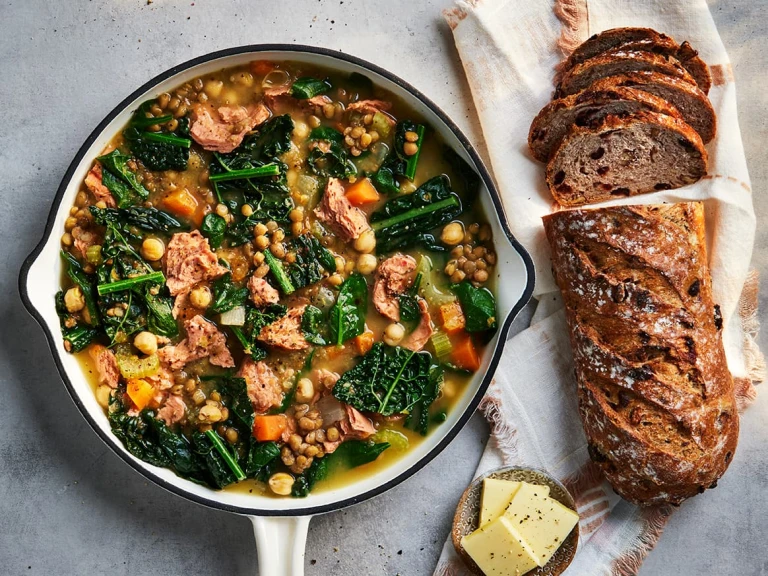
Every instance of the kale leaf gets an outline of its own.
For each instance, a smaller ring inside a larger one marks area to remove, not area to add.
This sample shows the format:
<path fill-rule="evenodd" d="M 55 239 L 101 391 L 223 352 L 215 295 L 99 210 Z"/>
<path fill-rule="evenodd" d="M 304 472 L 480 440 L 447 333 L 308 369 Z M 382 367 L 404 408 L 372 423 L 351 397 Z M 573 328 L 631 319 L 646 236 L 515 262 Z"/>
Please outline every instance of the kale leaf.
<path fill-rule="evenodd" d="M 344 146 L 342 133 L 330 127 L 320 126 L 312 130 L 309 135 L 310 147 L 308 161 L 310 168 L 314 173 L 324 177 L 333 177 L 346 179 L 357 174 L 357 168 L 350 158 L 347 150 Z"/>
<path fill-rule="evenodd" d="M 97 159 L 107 171 L 111 175 L 122 180 L 126 184 L 130 187 L 130 195 L 135 195 L 142 199 L 147 199 L 149 195 L 149 191 L 140 183 L 136 175 L 128 168 L 127 164 L 130 159 L 129 155 L 124 154 L 115 148 L 111 153 L 97 157 Z M 118 201 L 118 207 L 125 207 Z M 104 172 L 102 172 L 102 179 L 103 181 Z M 114 192 L 110 187 L 110 191 Z"/>
<path fill-rule="evenodd" d="M 290 249 L 296 256 L 295 262 L 289 265 L 285 272 L 293 287 L 297 289 L 317 283 L 323 278 L 323 270 L 331 273 L 336 270 L 336 263 L 333 254 L 321 244 L 317 238 L 309 234 L 302 234 L 291 241 Z"/>
<path fill-rule="evenodd" d="M 398 299 L 399 303 L 401 321 L 408 323 L 413 323 L 418 321 L 421 315 L 418 303 L 418 297 L 419 289 L 423 275 L 419 272 L 411 287 L 405 292 L 399 295 Z"/>
<path fill-rule="evenodd" d="M 100 325 L 100 316 L 99 309 L 96 302 L 96 284 L 94 276 L 86 273 L 83 269 L 80 263 L 73 255 L 63 250 L 61 253 L 68 265 L 67 274 L 73 283 L 82 291 L 85 302 L 90 318 L 90 324 L 95 327 Z"/>
<path fill-rule="evenodd" d="M 458 217 L 462 212 L 462 204 L 457 194 L 451 190 L 449 178 L 443 174 L 429 180 L 420 186 L 414 193 L 400 196 L 386 202 L 383 207 L 371 215 L 371 226 L 375 233 L 377 241 L 377 252 L 386 253 L 413 246 L 418 243 L 424 244 L 427 235 L 421 231 L 434 229 Z"/>
<path fill-rule="evenodd" d="M 70 352 L 79 352 L 88 346 L 99 334 L 98 330 L 79 321 L 67 311 L 64 301 L 64 292 L 60 290 L 55 297 L 55 303 L 56 311 L 60 319 L 61 330 L 64 341 L 69 344 L 64 347 Z"/>
<path fill-rule="evenodd" d="M 362 411 L 379 413 L 385 416 L 406 412 L 423 399 L 430 389 L 431 354 L 424 352 L 419 353 L 400 347 L 386 347 L 382 342 L 377 342 L 355 367 L 344 373 L 333 388 L 333 394 L 337 399 Z"/>
<path fill-rule="evenodd" d="M 464 281 L 460 283 L 451 285 L 451 290 L 457 295 L 466 319 L 466 324 L 465 329 L 469 332 L 482 332 L 488 330 L 495 330 L 497 326 L 496 313 L 496 304 L 494 295 L 486 288 L 476 288 L 469 281 Z"/>
<path fill-rule="evenodd" d="M 232 282 L 232 277 L 231 273 L 226 273 L 212 283 L 213 300 L 208 310 L 212 313 L 224 313 L 238 306 L 243 306 L 247 300 L 249 292 L 247 287 L 239 287 Z"/>
<path fill-rule="evenodd" d="M 368 288 L 365 278 L 360 273 L 354 272 L 341 285 L 337 299 L 330 311 L 329 325 L 331 342 L 340 345 L 344 342 L 363 333 L 365 329 L 365 321 L 367 312 Z"/>
<path fill-rule="evenodd" d="M 153 171 L 171 170 L 186 171 L 191 143 L 189 139 L 189 120 L 185 117 L 178 119 L 178 125 L 175 131 L 165 130 L 158 132 L 152 132 L 147 129 L 155 125 L 164 126 L 173 119 L 171 114 L 156 118 L 147 117 L 150 108 L 156 103 L 156 98 L 142 103 L 134 114 L 128 126 L 123 133 L 132 154 L 142 162 L 144 166 Z"/>
<path fill-rule="evenodd" d="M 211 248 L 215 249 L 221 246 L 223 240 L 227 229 L 227 223 L 225 219 L 217 214 L 212 212 L 206 215 L 203 220 L 200 228 L 202 235 L 208 238 Z"/>
<path fill-rule="evenodd" d="M 304 337 L 310 343 L 323 346 L 327 343 L 323 334 L 325 325 L 323 312 L 315 306 L 309 305 L 305 307 L 302 319 L 301 325 Z"/>
<path fill-rule="evenodd" d="M 96 223 L 103 226 L 112 225 L 130 238 L 138 239 L 140 237 L 130 228 L 137 228 L 148 232 L 169 233 L 179 230 L 183 230 L 189 228 L 168 213 L 152 207 L 145 207 L 135 206 L 127 208 L 105 208 L 101 209 L 95 206 L 90 206 L 89 209 Z"/>

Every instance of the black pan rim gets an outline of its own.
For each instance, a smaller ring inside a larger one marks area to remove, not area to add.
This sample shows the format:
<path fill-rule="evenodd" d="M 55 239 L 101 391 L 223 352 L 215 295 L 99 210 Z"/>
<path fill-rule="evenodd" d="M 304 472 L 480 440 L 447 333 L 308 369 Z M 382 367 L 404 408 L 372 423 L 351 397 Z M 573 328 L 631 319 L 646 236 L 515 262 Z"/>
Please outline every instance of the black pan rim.
<path fill-rule="evenodd" d="M 152 78 L 121 101 L 94 129 L 80 148 L 65 173 L 55 195 L 42 238 L 24 262 L 19 275 L 19 292 L 24 306 L 42 328 L 58 371 L 74 403 L 93 430 L 112 451 L 138 473 L 171 493 L 205 506 L 238 514 L 252 516 L 310 516 L 338 510 L 382 494 L 414 475 L 445 449 L 465 425 L 476 409 L 490 384 L 501 357 L 509 330 L 514 319 L 531 298 L 535 281 L 534 265 L 529 254 L 513 235 L 509 227 L 499 193 L 484 163 L 466 136 L 442 109 L 409 83 L 377 65 L 345 53 L 325 48 L 298 44 L 256 44 L 229 48 L 209 53 L 179 64 Z M 248 53 L 258 54 L 264 52 L 308 53 L 328 57 L 362 67 L 387 79 L 405 90 L 429 108 L 452 131 L 472 160 L 490 194 L 496 213 L 507 239 L 523 261 L 526 271 L 526 286 L 524 292 L 508 314 L 499 329 L 499 338 L 486 374 L 464 413 L 439 443 L 415 464 L 397 476 L 362 494 L 327 504 L 282 510 L 245 507 L 228 504 L 192 493 L 162 478 L 133 460 L 117 441 L 102 431 L 83 404 L 70 381 L 55 345 L 55 338 L 42 316 L 31 302 L 27 289 L 27 277 L 30 269 L 50 237 L 63 196 L 75 170 L 88 149 L 113 119 L 138 97 L 165 80 L 189 68 L 221 58 Z"/>

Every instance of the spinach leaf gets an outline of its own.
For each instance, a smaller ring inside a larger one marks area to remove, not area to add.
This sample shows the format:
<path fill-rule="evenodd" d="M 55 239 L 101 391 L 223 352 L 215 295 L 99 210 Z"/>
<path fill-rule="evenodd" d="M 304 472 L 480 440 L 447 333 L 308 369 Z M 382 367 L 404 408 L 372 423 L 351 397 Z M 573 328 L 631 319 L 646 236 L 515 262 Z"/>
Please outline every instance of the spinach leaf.
<path fill-rule="evenodd" d="M 62 336 L 65 342 L 65 348 L 70 352 L 79 352 L 88 346 L 99 334 L 98 330 L 85 324 L 80 322 L 67 311 L 64 301 L 64 292 L 60 290 L 55 297 L 55 305 L 60 321 Z"/>
<path fill-rule="evenodd" d="M 301 326 L 305 339 L 309 342 L 316 345 L 326 345 L 326 341 L 323 335 L 324 329 L 324 316 L 322 311 L 314 306 L 308 305 L 305 309 L 302 318 Z"/>
<path fill-rule="evenodd" d="M 420 186 L 414 193 L 400 196 L 386 202 L 383 207 L 371 215 L 371 226 L 375 233 L 377 241 L 377 252 L 384 253 L 406 248 L 428 239 L 422 231 L 434 229 L 458 217 L 462 212 L 462 204 L 457 194 L 451 190 L 449 179 L 443 174 L 429 180 Z"/>
<path fill-rule="evenodd" d="M 303 77 L 295 80 L 291 88 L 291 95 L 297 99 L 309 99 L 327 92 L 333 87 L 328 79 L 322 80 L 309 77 Z"/>
<path fill-rule="evenodd" d="M 89 209 L 96 223 L 102 226 L 107 226 L 111 225 L 119 229 L 125 234 L 132 238 L 139 238 L 129 229 L 133 227 L 146 231 L 166 233 L 189 228 L 168 213 L 157 209 L 137 206 L 126 208 L 107 208 L 101 209 L 95 206 L 90 206 Z"/>
<path fill-rule="evenodd" d="M 365 331 L 365 321 L 367 312 L 368 288 L 365 278 L 359 273 L 355 272 L 341 285 L 337 299 L 330 312 L 330 340 L 338 345 L 361 334 Z"/>
<path fill-rule="evenodd" d="M 313 129 L 309 136 L 310 146 L 308 161 L 310 168 L 314 173 L 324 177 L 333 177 L 346 179 L 357 174 L 357 168 L 350 158 L 347 150 L 343 144 L 343 134 L 332 128 L 322 126 Z"/>
<path fill-rule="evenodd" d="M 212 283 L 213 300 L 209 310 L 212 313 L 224 313 L 238 306 L 243 306 L 247 300 L 249 292 L 247 287 L 239 287 L 232 282 L 232 277 L 231 273 L 226 273 Z"/>
<path fill-rule="evenodd" d="M 333 388 L 333 395 L 339 400 L 351 405 L 361 411 L 379 413 L 385 416 L 407 412 L 424 397 L 430 388 L 430 377 L 431 355 L 425 352 L 419 353 L 400 347 L 386 347 L 381 342 L 377 342 L 355 367 L 344 373 Z"/>
<path fill-rule="evenodd" d="M 68 265 L 67 274 L 74 284 L 78 286 L 82 292 L 90 318 L 90 324 L 95 327 L 100 325 L 100 316 L 99 309 L 96 302 L 95 278 L 84 271 L 79 261 L 70 253 L 62 250 L 61 253 Z"/>
<path fill-rule="evenodd" d="M 122 181 L 119 177 L 106 170 L 102 170 L 102 183 L 110 192 L 119 208 L 126 208 L 137 202 L 137 197 L 126 183 Z"/>
<path fill-rule="evenodd" d="M 421 150 L 425 131 L 425 127 L 408 120 L 397 123 L 396 127 L 394 149 L 398 157 L 405 165 L 401 175 L 412 181 L 414 179 L 417 165 Z M 408 141 L 406 137 L 406 133 L 413 133 L 417 134 L 418 138 L 414 143 L 417 147 L 416 153 L 409 155 L 405 153 L 405 146 Z"/>
<path fill-rule="evenodd" d="M 128 168 L 127 164 L 131 157 L 115 149 L 110 153 L 96 158 L 108 172 L 121 179 L 130 186 L 133 192 L 143 199 L 148 198 L 149 192 L 139 181 L 136 175 Z"/>
<path fill-rule="evenodd" d="M 372 462 L 377 459 L 380 454 L 390 447 L 388 442 L 376 443 L 357 440 L 349 440 L 344 442 L 332 453 L 321 459 L 315 459 L 307 470 L 295 480 L 292 492 L 292 497 L 306 497 L 317 484 L 338 472 L 351 469 Z"/>
<path fill-rule="evenodd" d="M 496 313 L 496 304 L 494 295 L 486 288 L 475 288 L 469 281 L 464 281 L 460 283 L 451 285 L 451 290 L 457 295 L 466 319 L 466 324 L 465 329 L 469 332 L 482 332 L 488 330 L 495 330 L 497 326 Z"/>
<path fill-rule="evenodd" d="M 250 478 L 256 477 L 261 475 L 265 469 L 269 469 L 271 465 L 279 460 L 280 450 L 276 442 L 267 442 L 259 443 L 252 438 L 247 456 L 245 467 L 245 475 Z M 267 473 L 267 477 L 272 474 Z"/>
<path fill-rule="evenodd" d="M 230 327 L 237 338 L 243 347 L 245 353 L 249 355 L 256 361 L 261 360 L 267 356 L 266 350 L 258 344 L 258 336 L 262 328 L 282 318 L 287 312 L 287 306 L 276 304 L 271 304 L 261 310 L 249 305 L 247 307 L 245 326 L 241 327 L 234 326 Z"/>
<path fill-rule="evenodd" d="M 221 216 L 213 212 L 206 215 L 203 220 L 200 228 L 202 235 L 208 238 L 211 248 L 215 249 L 221 246 L 225 234 L 227 230 L 227 221 Z"/>
<path fill-rule="evenodd" d="M 170 297 L 162 294 L 165 289 L 157 286 L 144 285 L 144 297 L 147 309 L 147 326 L 150 332 L 156 335 L 172 338 L 178 335 L 178 326 L 175 318 L 173 317 Z"/>
<path fill-rule="evenodd" d="M 170 114 L 157 118 L 147 118 L 147 113 L 156 100 L 145 101 L 134 114 L 128 127 L 123 131 L 123 135 L 127 142 L 132 154 L 142 162 L 148 169 L 156 171 L 169 170 L 186 171 L 191 141 L 187 137 L 189 133 L 189 120 L 185 117 L 178 120 L 178 126 L 175 131 L 151 132 L 147 130 L 150 126 L 157 125 L 163 126 L 173 118 Z"/>
<path fill-rule="evenodd" d="M 321 244 L 317 238 L 309 234 L 304 234 L 292 239 L 290 249 L 296 256 L 295 262 L 288 266 L 285 272 L 292 286 L 297 289 L 317 283 L 323 278 L 323 270 L 331 273 L 336 271 L 336 263 L 333 254 Z"/>
<path fill-rule="evenodd" d="M 165 454 L 172 468 L 183 477 L 198 476 L 202 470 L 200 463 L 193 453 L 191 444 L 184 436 L 173 431 L 162 421 L 155 418 L 151 412 L 143 411 L 142 418 L 148 426 L 148 430 L 152 435 L 154 440 Z"/>

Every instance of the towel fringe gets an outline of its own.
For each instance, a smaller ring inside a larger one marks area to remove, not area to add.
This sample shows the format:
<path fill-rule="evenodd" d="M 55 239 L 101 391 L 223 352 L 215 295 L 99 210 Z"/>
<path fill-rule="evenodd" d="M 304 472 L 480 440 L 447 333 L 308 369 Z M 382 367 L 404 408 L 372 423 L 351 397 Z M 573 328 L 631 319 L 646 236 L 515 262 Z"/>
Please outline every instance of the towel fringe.
<path fill-rule="evenodd" d="M 614 561 L 611 570 L 611 576 L 636 576 L 644 560 L 648 554 L 656 545 L 674 509 L 672 506 L 661 506 L 641 510 L 643 528 L 639 536 L 635 538 L 629 549 Z"/>
<path fill-rule="evenodd" d="M 765 358 L 757 343 L 757 338 L 760 328 L 760 324 L 758 316 L 759 288 L 759 273 L 755 268 L 748 273 L 739 301 L 739 315 L 741 320 L 744 337 L 743 343 L 745 363 L 747 370 L 747 377 L 754 384 L 765 381 L 768 377 L 768 371 Z"/>
<path fill-rule="evenodd" d="M 483 399 L 477 409 L 484 415 L 491 428 L 491 436 L 495 442 L 497 447 L 501 453 L 502 459 L 504 465 L 509 465 L 518 461 L 518 454 L 516 440 L 517 429 L 509 422 L 509 418 L 504 415 L 502 405 L 501 394 L 494 390 L 497 385 L 494 378 L 488 393 Z"/>
<path fill-rule="evenodd" d="M 557 45 L 564 56 L 568 56 L 573 50 L 587 38 L 588 32 L 588 11 L 587 0 L 556 0 L 554 6 L 554 13 L 561 22 L 563 26 Z"/>

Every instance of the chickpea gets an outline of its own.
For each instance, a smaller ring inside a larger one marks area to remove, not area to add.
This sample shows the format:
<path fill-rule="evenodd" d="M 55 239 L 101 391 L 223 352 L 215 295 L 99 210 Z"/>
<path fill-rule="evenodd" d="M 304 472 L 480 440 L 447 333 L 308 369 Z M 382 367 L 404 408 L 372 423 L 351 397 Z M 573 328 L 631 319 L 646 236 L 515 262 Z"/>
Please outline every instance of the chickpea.
<path fill-rule="evenodd" d="M 262 278 L 268 274 L 270 269 L 268 265 L 266 264 L 262 264 L 255 270 L 254 275 L 259 278 Z"/>
<path fill-rule="evenodd" d="M 326 437 L 329 442 L 334 442 L 338 440 L 340 436 L 338 429 L 335 427 L 331 427 L 327 429 L 326 433 Z"/>
<path fill-rule="evenodd" d="M 204 392 L 200 388 L 196 388 L 194 392 L 192 393 L 191 397 L 193 401 L 196 405 L 200 405 L 201 404 L 205 401 L 206 397 Z"/>
<path fill-rule="evenodd" d="M 260 222 L 255 225 L 254 230 L 254 236 L 256 237 L 265 235 L 268 230 L 266 225 Z"/>
<path fill-rule="evenodd" d="M 147 238 L 142 242 L 141 249 L 141 254 L 147 261 L 154 262 L 161 260 L 165 252 L 165 247 L 162 241 L 156 238 Z"/>
<path fill-rule="evenodd" d="M 285 238 L 285 233 L 282 229 L 278 229 L 273 232 L 272 237 L 272 241 L 275 242 L 282 242 Z"/>
<path fill-rule="evenodd" d="M 276 231 L 279 227 L 279 226 L 276 221 L 271 220 L 267 222 L 266 227 L 268 231 L 272 232 Z"/>
<path fill-rule="evenodd" d="M 336 256 L 335 259 L 336 272 L 343 272 L 345 267 L 345 259 L 341 256 Z"/>
<path fill-rule="evenodd" d="M 400 323 L 394 322 L 389 324 L 385 330 L 384 335 L 384 342 L 390 346 L 395 346 L 401 342 L 405 335 L 405 329 Z"/>
<path fill-rule="evenodd" d="M 99 404 L 104 408 L 108 408 L 112 390 L 109 386 L 105 385 L 99 385 L 96 391 L 96 398 Z"/>
<path fill-rule="evenodd" d="M 340 274 L 336 273 L 329 277 L 328 282 L 333 286 L 339 286 L 343 283 L 344 279 L 343 278 Z"/>
<path fill-rule="evenodd" d="M 85 306 L 85 301 L 83 293 L 79 286 L 75 286 L 75 287 L 68 289 L 64 298 L 66 308 L 68 312 L 73 313 L 83 310 Z"/>
<path fill-rule="evenodd" d="M 254 253 L 252 258 L 254 265 L 259 265 L 263 263 L 265 259 L 265 256 L 263 252 L 257 252 L 255 253 Z"/>
<path fill-rule="evenodd" d="M 304 141 L 309 134 L 309 126 L 305 122 L 299 121 L 294 121 L 294 127 L 293 134 L 296 139 Z"/>
<path fill-rule="evenodd" d="M 253 207 L 249 204 L 244 204 L 241 208 L 241 213 L 245 218 L 250 217 L 253 213 Z"/>
<path fill-rule="evenodd" d="M 461 270 L 456 270 L 451 276 L 451 282 L 456 283 L 458 283 L 464 280 L 466 276 L 464 272 Z"/>
<path fill-rule="evenodd" d="M 307 403 L 311 401 L 315 393 L 314 386 L 311 380 L 307 378 L 302 378 L 297 382 L 296 393 L 296 399 L 298 402 Z"/>
<path fill-rule="evenodd" d="M 315 128 L 319 127 L 321 123 L 321 119 L 314 115 L 313 115 L 309 117 L 308 121 L 311 128 Z"/>
<path fill-rule="evenodd" d="M 358 252 L 365 253 L 369 253 L 373 252 L 376 246 L 376 242 L 375 233 L 370 229 L 363 232 L 354 242 L 354 247 Z"/>
<path fill-rule="evenodd" d="M 211 302 L 212 298 L 210 289 L 206 286 L 201 286 L 192 290 L 190 294 L 190 301 L 193 306 L 199 309 L 207 309 Z"/>
<path fill-rule="evenodd" d="M 445 244 L 452 246 L 459 244 L 463 240 L 464 234 L 463 225 L 459 222 L 451 222 L 444 227 L 441 236 L 441 241 Z"/>
<path fill-rule="evenodd" d="M 408 156 L 412 156 L 415 155 L 418 151 L 418 146 L 416 143 L 412 142 L 407 142 L 403 145 L 403 149 L 404 153 Z"/>
<path fill-rule="evenodd" d="M 287 496 L 291 494 L 292 487 L 294 483 L 294 479 L 290 474 L 283 472 L 278 472 L 270 477 L 268 482 L 269 486 L 273 493 L 283 496 Z"/>
<path fill-rule="evenodd" d="M 254 242 L 257 249 L 261 251 L 265 250 L 269 245 L 269 240 L 266 235 L 262 235 L 256 237 Z"/>
<path fill-rule="evenodd" d="M 301 222 L 304 218 L 304 211 L 303 207 L 295 207 L 290 211 L 289 215 L 289 219 L 293 222 Z"/>
<path fill-rule="evenodd" d="M 218 203 L 215 209 L 216 214 L 222 217 L 226 217 L 229 213 L 229 209 L 225 204 L 221 203 Z"/>
<path fill-rule="evenodd" d="M 297 222 L 292 222 L 291 227 L 291 231 L 293 236 L 297 236 L 301 235 L 304 229 L 304 227 L 303 222 L 299 221 Z"/>
<path fill-rule="evenodd" d="M 368 275 L 374 272 L 377 266 L 378 262 L 376 257 L 372 254 L 363 254 L 358 258 L 357 265 L 357 269 L 361 274 Z"/>
<path fill-rule="evenodd" d="M 298 180 L 299 174 L 297 170 L 293 169 L 289 169 L 286 173 L 286 182 L 289 188 L 293 188 L 296 184 Z"/>
<path fill-rule="evenodd" d="M 306 416 L 304 416 L 299 419 L 298 423 L 299 427 L 303 430 L 310 431 L 314 430 L 316 427 L 315 421 Z"/>
<path fill-rule="evenodd" d="M 73 240 L 72 236 L 69 232 L 65 232 L 61 237 L 61 241 L 62 245 L 67 246 L 67 247 L 72 245 L 73 244 Z"/>
<path fill-rule="evenodd" d="M 409 194 L 414 192 L 417 188 L 415 184 L 409 180 L 406 179 L 400 186 L 400 192 L 404 194 Z"/>
<path fill-rule="evenodd" d="M 270 247 L 270 251 L 276 258 L 281 259 L 285 258 L 286 252 L 285 245 L 279 241 L 274 243 Z"/>
<path fill-rule="evenodd" d="M 154 355 L 157 351 L 157 339 L 155 335 L 148 331 L 143 331 L 135 336 L 133 344 L 140 352 L 146 355 Z"/>
<path fill-rule="evenodd" d="M 488 279 L 488 272 L 484 270 L 478 270 L 474 272 L 474 276 L 473 277 L 475 281 L 480 282 L 486 282 Z"/>
<path fill-rule="evenodd" d="M 221 410 L 215 405 L 206 404 L 199 411 L 198 417 L 201 421 L 214 422 L 219 422 L 222 418 Z"/>

